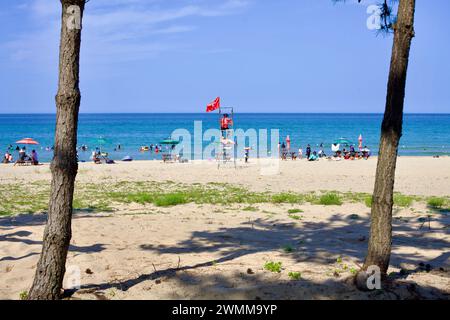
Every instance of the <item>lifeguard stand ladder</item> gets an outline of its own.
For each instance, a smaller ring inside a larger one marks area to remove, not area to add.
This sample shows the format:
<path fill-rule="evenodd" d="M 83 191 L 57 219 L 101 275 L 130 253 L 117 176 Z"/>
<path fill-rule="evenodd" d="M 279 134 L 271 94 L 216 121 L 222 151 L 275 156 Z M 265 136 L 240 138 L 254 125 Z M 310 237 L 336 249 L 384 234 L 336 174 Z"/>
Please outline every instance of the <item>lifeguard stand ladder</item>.
<path fill-rule="evenodd" d="M 218 165 L 219 170 L 222 164 L 222 167 L 228 163 L 232 163 L 236 170 L 236 144 L 224 144 L 220 142 L 219 151 L 217 155 L 216 154 L 216 158 Z M 219 107 L 219 128 L 221 128 L 221 119 L 224 114 L 228 114 L 228 116 L 232 121 L 232 128 L 234 127 L 234 112 L 233 107 Z M 228 129 L 224 131 L 226 132 L 225 138 L 230 140 L 234 136 L 233 134 L 234 130 L 232 129 Z M 222 130 L 221 133 L 222 135 Z"/>

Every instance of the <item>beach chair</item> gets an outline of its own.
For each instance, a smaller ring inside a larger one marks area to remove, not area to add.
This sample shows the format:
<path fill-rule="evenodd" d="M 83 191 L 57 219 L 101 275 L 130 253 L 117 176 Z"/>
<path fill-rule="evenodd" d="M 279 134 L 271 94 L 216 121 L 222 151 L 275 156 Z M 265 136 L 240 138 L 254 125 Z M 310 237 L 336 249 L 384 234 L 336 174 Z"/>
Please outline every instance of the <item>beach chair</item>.
<path fill-rule="evenodd" d="M 23 166 L 32 165 L 32 161 L 30 160 L 24 160 L 20 159 L 16 161 L 14 165 L 14 166 L 16 165 Z"/>
<path fill-rule="evenodd" d="M 169 153 L 165 153 L 163 154 L 162 155 L 162 159 L 164 163 L 169 162 L 173 162 L 173 158 L 171 154 Z"/>

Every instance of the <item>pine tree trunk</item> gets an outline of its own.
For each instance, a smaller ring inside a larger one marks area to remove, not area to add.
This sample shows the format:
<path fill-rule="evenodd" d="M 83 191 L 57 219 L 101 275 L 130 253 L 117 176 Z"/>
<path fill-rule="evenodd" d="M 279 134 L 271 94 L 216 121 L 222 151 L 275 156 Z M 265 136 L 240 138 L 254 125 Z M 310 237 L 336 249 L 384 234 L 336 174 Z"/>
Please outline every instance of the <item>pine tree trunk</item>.
<path fill-rule="evenodd" d="M 62 8 L 62 23 L 60 45 L 59 75 L 58 92 L 56 96 L 56 104 L 57 108 L 54 153 L 51 165 L 52 176 L 47 225 L 44 232 L 43 245 L 34 280 L 29 293 L 29 299 L 60 299 L 62 292 L 62 285 L 65 272 L 66 259 L 71 237 L 72 205 L 75 179 L 78 167 L 76 153 L 78 115 L 81 98 L 79 88 L 79 65 L 81 34 L 81 20 L 84 9 L 85 0 L 61 0 Z M 71 24 L 75 14 L 79 17 L 79 28 Z"/>
<path fill-rule="evenodd" d="M 374 265 L 379 267 L 383 277 L 388 270 L 391 251 L 392 235 L 392 215 L 394 182 L 399 140 L 402 134 L 403 111 L 408 62 L 411 43 L 414 33 L 414 22 L 415 0 L 400 0 L 398 12 L 398 19 L 394 27 L 394 37 L 390 69 L 384 118 L 382 123 L 380 144 L 373 197 L 371 212 L 371 224 L 368 251 L 363 268 L 363 272 L 370 266 Z M 360 283 L 360 287 L 365 285 Z"/>

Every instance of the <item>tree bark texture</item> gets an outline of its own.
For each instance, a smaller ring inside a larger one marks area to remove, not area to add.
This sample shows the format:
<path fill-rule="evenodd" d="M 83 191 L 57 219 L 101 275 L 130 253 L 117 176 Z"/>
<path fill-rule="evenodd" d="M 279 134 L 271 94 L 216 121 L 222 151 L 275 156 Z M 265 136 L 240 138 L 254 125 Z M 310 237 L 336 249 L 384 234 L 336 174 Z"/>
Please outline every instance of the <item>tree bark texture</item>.
<path fill-rule="evenodd" d="M 79 89 L 79 67 L 81 36 L 81 22 L 84 10 L 85 0 L 60 0 L 62 7 L 62 22 L 60 44 L 58 92 L 55 99 L 57 109 L 54 148 L 54 154 L 51 166 L 52 177 L 49 203 L 48 218 L 44 233 L 43 245 L 34 280 L 28 296 L 29 299 L 60 299 L 62 294 L 62 287 L 65 271 L 66 259 L 71 237 L 72 201 L 73 201 L 74 185 L 78 167 L 76 153 L 78 115 L 81 97 Z M 75 16 L 79 18 L 79 27 L 69 27 Z"/>
<path fill-rule="evenodd" d="M 398 19 L 394 26 L 394 37 L 387 90 L 386 106 L 381 129 L 381 135 L 371 213 L 371 223 L 368 250 L 363 269 L 365 270 L 372 265 L 378 266 L 383 276 L 388 270 L 391 251 L 392 235 L 392 216 L 394 184 L 399 141 L 402 134 L 403 111 L 408 64 L 411 42 L 414 35 L 414 24 L 415 0 L 399 0 Z"/>

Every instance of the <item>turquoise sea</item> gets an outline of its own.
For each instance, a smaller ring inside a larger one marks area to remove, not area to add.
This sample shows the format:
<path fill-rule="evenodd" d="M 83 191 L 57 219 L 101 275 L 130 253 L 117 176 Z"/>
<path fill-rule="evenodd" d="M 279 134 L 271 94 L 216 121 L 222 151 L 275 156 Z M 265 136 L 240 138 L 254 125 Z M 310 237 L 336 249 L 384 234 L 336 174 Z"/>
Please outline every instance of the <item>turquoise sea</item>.
<path fill-rule="evenodd" d="M 148 114 L 80 114 L 78 140 L 78 145 L 87 145 L 89 150 L 99 147 L 109 153 L 110 159 L 119 160 L 128 154 L 137 160 L 154 159 L 160 156 L 149 152 L 139 153 L 140 146 L 155 144 L 171 135 L 173 130 L 183 128 L 193 133 L 194 121 L 202 121 L 203 130 L 218 127 L 218 115 L 205 113 L 163 114 L 150 113 Z M 308 143 L 315 149 L 322 142 L 325 146 L 325 151 L 329 153 L 329 146 L 336 138 L 345 137 L 357 144 L 359 134 L 363 135 L 363 144 L 368 146 L 376 155 L 382 118 L 382 114 L 301 114 L 273 113 L 267 114 L 242 113 L 234 115 L 235 128 L 250 129 L 279 129 L 281 139 L 285 139 L 286 135 L 290 135 L 292 148 L 305 147 Z M 450 114 L 405 114 L 404 119 L 404 129 L 399 151 L 400 155 L 428 156 L 433 155 L 450 155 Z M 55 114 L 0 114 L 0 147 L 4 152 L 11 143 L 16 148 L 15 140 L 30 137 L 41 143 L 37 146 L 29 146 L 28 150 L 34 148 L 38 150 L 40 161 L 47 162 L 52 159 L 52 151 L 45 148 L 53 145 Z M 79 151 L 79 160 L 88 160 L 91 152 Z M 113 151 L 119 143 L 122 147 L 120 151 Z"/>

